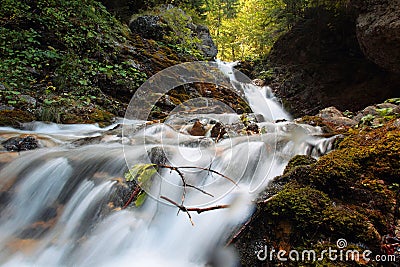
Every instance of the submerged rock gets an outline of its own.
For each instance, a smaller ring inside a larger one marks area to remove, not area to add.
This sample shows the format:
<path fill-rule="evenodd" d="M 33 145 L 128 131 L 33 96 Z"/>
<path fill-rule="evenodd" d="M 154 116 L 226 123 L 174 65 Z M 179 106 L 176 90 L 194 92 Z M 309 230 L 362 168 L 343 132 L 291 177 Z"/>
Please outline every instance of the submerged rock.
<path fill-rule="evenodd" d="M 197 120 L 189 131 L 188 130 L 189 134 L 190 134 L 194 136 L 204 136 L 206 132 L 206 130 L 204 126 L 201 122 Z"/>
<path fill-rule="evenodd" d="M 225 128 L 222 123 L 218 122 L 213 126 L 213 128 L 211 130 L 211 137 L 216 138 L 220 138 L 218 139 L 222 138 L 225 133 L 227 133 Z"/>
<path fill-rule="evenodd" d="M 2 142 L 3 147 L 4 147 L 9 151 L 22 151 L 31 150 L 35 149 L 39 147 L 39 144 L 35 137 L 31 136 L 27 136 L 25 137 L 14 137 Z"/>

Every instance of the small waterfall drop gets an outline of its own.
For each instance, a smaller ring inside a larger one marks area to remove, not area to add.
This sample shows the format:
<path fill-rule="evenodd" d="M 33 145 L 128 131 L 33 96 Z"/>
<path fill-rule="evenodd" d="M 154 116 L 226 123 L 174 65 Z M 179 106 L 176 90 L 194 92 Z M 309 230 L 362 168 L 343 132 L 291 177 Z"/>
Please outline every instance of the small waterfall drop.
<path fill-rule="evenodd" d="M 233 68 L 239 63 L 237 62 L 229 62 L 217 61 L 218 66 L 225 75 L 229 77 L 232 84 L 238 89 L 243 91 L 248 102 L 253 112 L 257 114 L 261 114 L 265 121 L 287 120 L 291 119 L 289 114 L 282 108 L 277 99 L 273 94 L 271 88 L 267 86 L 258 86 L 252 83 L 243 83 L 237 80 L 234 74 Z"/>

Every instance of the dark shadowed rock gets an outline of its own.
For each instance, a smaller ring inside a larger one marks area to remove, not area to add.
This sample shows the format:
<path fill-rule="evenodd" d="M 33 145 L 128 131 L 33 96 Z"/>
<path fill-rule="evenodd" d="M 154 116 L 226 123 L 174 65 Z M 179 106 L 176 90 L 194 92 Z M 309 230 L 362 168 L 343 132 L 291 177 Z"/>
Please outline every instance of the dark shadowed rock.
<path fill-rule="evenodd" d="M 217 122 L 213 127 L 211 131 L 211 137 L 216 138 L 222 138 L 222 136 L 226 133 L 226 129 L 225 128 L 222 124 L 223 123 Z"/>
<path fill-rule="evenodd" d="M 31 150 L 35 149 L 39 147 L 38 141 L 32 136 L 27 136 L 25 137 L 15 137 L 5 140 L 7 141 L 2 142 L 2 145 L 9 151 L 22 151 Z"/>
<path fill-rule="evenodd" d="M 167 25 L 162 19 L 160 16 L 146 15 L 137 18 L 133 20 L 129 23 L 129 27 L 133 33 L 139 34 L 142 37 L 148 39 L 158 40 L 162 40 L 165 34 L 172 30 L 167 26 Z"/>
<path fill-rule="evenodd" d="M 256 72 L 273 70 L 274 74 L 269 85 L 277 96 L 281 98 L 284 106 L 294 117 L 300 117 L 306 115 L 313 115 L 325 107 L 334 106 L 341 110 L 357 111 L 369 105 L 381 102 L 392 97 L 397 97 L 400 86 L 400 79 L 398 74 L 383 69 L 372 62 L 364 54 L 364 49 L 360 49 L 359 39 L 357 39 L 356 28 L 358 13 L 349 9 L 336 13 L 326 10 L 325 9 L 310 10 L 305 19 L 301 21 L 275 43 L 270 54 L 269 59 L 266 63 L 268 67 L 256 67 Z M 385 42 L 381 40 L 381 46 L 374 48 L 388 54 L 393 53 L 393 59 L 397 58 L 396 51 L 385 46 Z M 389 41 L 399 38 L 400 34 L 395 34 L 392 30 Z M 366 38 L 365 42 L 369 42 L 369 38 Z"/>
<path fill-rule="evenodd" d="M 357 4 L 362 11 L 357 20 L 357 36 L 362 50 L 367 57 L 369 59 L 381 67 L 393 72 L 400 73 L 400 0 L 386 0 L 382 1 L 363 1 Z"/>
<path fill-rule="evenodd" d="M 194 32 L 197 38 L 202 42 L 198 45 L 198 49 L 202 51 L 205 58 L 208 59 L 214 59 L 217 55 L 218 51 L 216 46 L 210 34 L 209 30 L 206 26 L 193 24 L 189 24 L 188 27 L 190 29 Z"/>

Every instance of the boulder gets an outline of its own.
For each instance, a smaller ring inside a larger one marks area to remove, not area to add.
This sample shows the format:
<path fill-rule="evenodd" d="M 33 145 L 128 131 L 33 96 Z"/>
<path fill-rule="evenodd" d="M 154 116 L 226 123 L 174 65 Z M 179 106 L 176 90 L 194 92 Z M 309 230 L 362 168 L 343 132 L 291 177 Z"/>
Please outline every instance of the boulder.
<path fill-rule="evenodd" d="M 38 148 L 39 146 L 38 142 L 36 138 L 32 136 L 28 136 L 24 137 L 16 137 L 10 138 L 2 142 L 3 147 L 7 149 L 9 151 L 21 151 L 32 150 Z"/>
<path fill-rule="evenodd" d="M 163 20 L 160 16 L 150 15 L 144 15 L 138 17 L 129 22 L 129 27 L 132 32 L 137 34 L 146 39 L 161 40 L 163 39 L 164 35 L 171 31 L 171 30 L 168 26 Z"/>
<path fill-rule="evenodd" d="M 203 25 L 197 25 L 192 23 L 188 25 L 188 28 L 192 30 L 192 31 L 195 35 L 201 42 L 198 46 L 198 49 L 203 52 L 203 56 L 207 59 L 214 59 L 217 55 L 218 51 L 216 46 L 207 27 Z"/>
<path fill-rule="evenodd" d="M 361 14 L 357 17 L 356 33 L 362 50 L 366 57 L 379 66 L 391 72 L 400 73 L 400 0 L 370 1 L 372 0 L 354 4 L 360 9 Z"/>

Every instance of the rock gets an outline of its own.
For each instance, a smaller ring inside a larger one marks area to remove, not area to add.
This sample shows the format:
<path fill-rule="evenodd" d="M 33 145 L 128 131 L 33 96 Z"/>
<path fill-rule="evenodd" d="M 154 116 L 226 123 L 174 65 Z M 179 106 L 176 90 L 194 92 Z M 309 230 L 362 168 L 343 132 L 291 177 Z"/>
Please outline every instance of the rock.
<path fill-rule="evenodd" d="M 284 170 L 283 175 L 287 175 L 289 172 L 293 171 L 296 167 L 303 166 L 308 166 L 312 164 L 316 163 L 316 159 L 313 158 L 313 157 L 306 155 L 297 155 L 290 159 L 290 160 Z"/>
<path fill-rule="evenodd" d="M 166 24 L 160 16 L 148 15 L 143 15 L 133 20 L 129 23 L 129 27 L 132 32 L 138 34 L 142 37 L 146 39 L 161 40 L 163 39 L 164 35 L 171 31 L 171 30 Z"/>
<path fill-rule="evenodd" d="M 211 131 L 211 137 L 215 138 L 219 138 L 219 139 L 223 137 L 223 136 L 226 132 L 226 130 L 224 126 L 221 124 L 223 123 L 217 122 L 213 127 Z"/>
<path fill-rule="evenodd" d="M 166 164 L 168 161 L 168 157 L 163 147 L 153 147 L 149 152 L 148 150 L 148 155 L 150 160 L 153 164 L 162 165 Z"/>
<path fill-rule="evenodd" d="M 206 132 L 206 130 L 203 125 L 200 121 L 196 121 L 193 126 L 189 131 L 189 135 L 190 134 L 194 136 L 204 136 Z"/>
<path fill-rule="evenodd" d="M 386 0 L 384 1 L 367 1 L 359 6 L 362 12 L 357 19 L 356 31 L 360 46 L 366 57 L 381 67 L 388 70 L 396 73 L 400 73 L 400 0 Z"/>
<path fill-rule="evenodd" d="M 338 108 L 333 107 L 329 107 L 320 111 L 317 116 L 322 117 L 320 118 L 328 119 L 336 117 L 343 117 L 343 116 L 342 112 L 337 109 Z"/>
<path fill-rule="evenodd" d="M 354 117 L 353 118 L 355 121 L 360 122 L 362 118 L 368 115 L 370 115 L 374 116 L 378 115 L 378 113 L 375 106 L 369 106 L 365 108 Z"/>
<path fill-rule="evenodd" d="M 347 127 L 350 127 L 356 125 L 357 123 L 355 120 L 345 117 L 342 112 L 337 109 L 334 107 L 329 107 L 320 111 L 317 116 L 329 123 L 330 125 L 334 130 L 339 132 Z"/>
<path fill-rule="evenodd" d="M 266 82 L 263 80 L 259 79 L 255 79 L 251 81 L 253 82 L 252 83 L 258 86 L 262 87 L 266 85 Z"/>
<path fill-rule="evenodd" d="M 202 51 L 204 56 L 206 59 L 210 60 L 214 59 L 217 55 L 218 54 L 218 50 L 212 38 L 208 28 L 206 26 L 193 24 L 189 24 L 188 27 L 190 29 L 194 32 L 197 38 L 201 40 L 201 44 L 198 45 L 198 49 Z"/>
<path fill-rule="evenodd" d="M 294 117 L 301 117 L 305 115 L 313 115 L 325 107 L 334 106 L 341 110 L 358 111 L 369 105 L 382 102 L 390 97 L 398 97 L 398 91 L 400 87 L 400 75 L 386 71 L 369 60 L 360 48 L 355 26 L 358 14 L 350 8 L 333 12 L 321 8 L 309 10 L 305 19 L 301 20 L 286 33 L 281 36 L 273 46 L 267 60 L 258 64 L 255 72 L 268 71 L 273 70 L 268 84 L 273 90 L 276 96 L 282 99 L 283 106 Z M 391 36 L 391 39 L 399 38 L 399 34 Z M 386 49 L 388 54 L 392 50 Z"/>
<path fill-rule="evenodd" d="M 255 133 L 259 133 L 259 128 L 257 124 L 255 123 L 251 123 L 246 127 L 246 131 L 249 131 Z"/>
<path fill-rule="evenodd" d="M 79 146 L 90 145 L 97 144 L 101 143 L 102 137 L 103 136 L 96 136 L 94 137 L 86 137 L 73 141 L 71 144 L 75 146 Z"/>
<path fill-rule="evenodd" d="M 4 85 L 0 83 L 0 91 L 2 91 L 6 90 L 5 86 Z"/>
<path fill-rule="evenodd" d="M 36 138 L 32 136 L 28 136 L 24 137 L 16 137 L 10 138 L 5 141 L 2 142 L 2 145 L 9 151 L 21 151 L 32 150 L 38 148 L 39 146 L 38 142 Z"/>
<path fill-rule="evenodd" d="M 14 110 L 14 107 L 5 105 L 0 105 L 0 111 L 9 110 L 10 111 Z"/>
<path fill-rule="evenodd" d="M 28 95 L 20 95 L 19 98 L 23 101 L 31 105 L 36 106 L 37 100 L 35 98 Z"/>
<path fill-rule="evenodd" d="M 375 105 L 378 107 L 376 108 L 383 109 L 389 109 L 387 108 L 394 109 L 398 107 L 398 106 L 394 104 L 390 103 L 383 103 Z"/>

